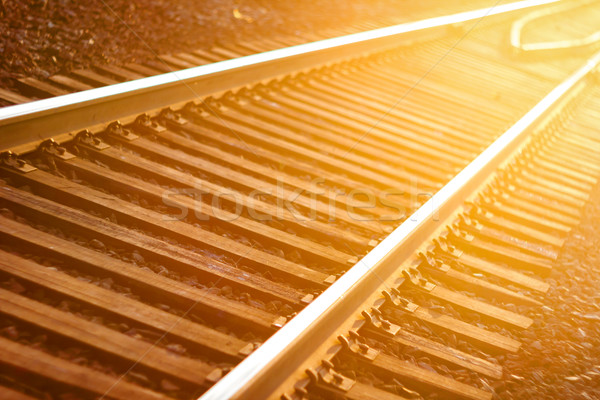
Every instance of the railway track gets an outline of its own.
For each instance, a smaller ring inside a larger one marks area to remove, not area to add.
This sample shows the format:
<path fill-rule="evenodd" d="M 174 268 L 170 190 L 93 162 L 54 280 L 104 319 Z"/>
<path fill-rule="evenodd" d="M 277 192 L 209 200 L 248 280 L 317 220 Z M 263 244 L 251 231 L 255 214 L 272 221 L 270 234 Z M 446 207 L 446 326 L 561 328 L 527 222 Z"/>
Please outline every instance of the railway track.
<path fill-rule="evenodd" d="M 1 178 L 0 191 L 0 313 L 2 321 L 0 386 L 13 398 L 215 398 L 384 398 L 491 398 L 495 381 L 502 379 L 502 361 L 518 355 L 521 333 L 533 323 L 528 311 L 543 306 L 544 280 L 598 175 L 598 142 L 593 129 L 599 92 L 586 83 L 596 78 L 598 58 L 585 51 L 568 59 L 526 60 L 507 58 L 508 49 L 489 41 L 509 42 L 512 23 L 541 5 L 525 2 L 481 11 L 439 18 L 247 57 L 185 71 L 0 109 Z"/>

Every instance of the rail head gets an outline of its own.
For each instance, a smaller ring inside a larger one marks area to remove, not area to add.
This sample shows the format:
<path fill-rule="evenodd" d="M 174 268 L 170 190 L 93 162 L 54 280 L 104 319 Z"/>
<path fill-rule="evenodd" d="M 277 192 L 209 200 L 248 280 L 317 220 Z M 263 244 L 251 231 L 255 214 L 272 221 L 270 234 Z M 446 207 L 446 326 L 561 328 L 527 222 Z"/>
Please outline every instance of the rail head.
<path fill-rule="evenodd" d="M 125 122 L 133 115 L 220 93 L 237 88 L 328 63 L 399 46 L 459 24 L 495 15 L 506 14 L 556 2 L 560 0 L 525 0 L 493 7 L 427 19 L 266 52 L 150 77 L 42 100 L 6 107 L 0 109 L 0 151 L 13 150 L 19 153 L 32 150 L 37 143 L 51 137 L 60 142 L 69 139 L 80 130 L 109 123 L 119 119 Z"/>
<path fill-rule="evenodd" d="M 370 293 L 377 293 L 377 289 L 397 271 L 397 267 L 420 247 L 423 242 L 440 229 L 441 222 L 448 220 L 468 196 L 472 195 L 487 181 L 494 171 L 517 152 L 536 128 L 550 120 L 554 113 L 578 93 L 587 78 L 600 66 L 600 52 L 592 57 L 579 69 L 554 89 L 526 114 L 503 134 L 376 247 L 317 298 L 200 398 L 204 400 L 239 398 L 267 398 L 282 387 L 285 377 L 297 372 L 299 365 L 305 365 L 310 356 L 309 352 L 320 344 L 324 348 L 323 342 L 331 337 L 336 325 L 342 322 L 347 324 L 356 314 L 356 307 L 364 303 Z"/>

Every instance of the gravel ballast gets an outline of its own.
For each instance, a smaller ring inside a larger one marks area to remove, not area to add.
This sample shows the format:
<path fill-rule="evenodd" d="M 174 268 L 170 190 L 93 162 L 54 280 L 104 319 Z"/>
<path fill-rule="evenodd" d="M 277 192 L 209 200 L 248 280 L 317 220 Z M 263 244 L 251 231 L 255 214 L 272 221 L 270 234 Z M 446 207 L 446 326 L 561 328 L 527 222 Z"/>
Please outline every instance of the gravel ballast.
<path fill-rule="evenodd" d="M 193 0 L 105 0 L 80 2 L 72 0 L 32 0 L 27 2 L 0 0 L 0 87 L 14 88 L 13 79 L 31 77 L 43 80 L 57 73 L 67 74 L 71 70 L 102 64 L 122 64 L 147 60 L 161 54 L 170 54 L 198 49 L 207 49 L 219 42 L 259 40 L 284 35 L 302 36 L 307 33 L 313 34 L 331 28 L 342 28 L 383 17 L 406 21 L 446 13 L 449 8 L 456 11 L 492 6 L 494 2 L 479 0 L 475 1 L 455 0 L 442 3 L 445 10 L 440 8 L 440 3 L 430 0 L 417 2 L 409 0 L 364 0 L 345 2 L 340 0 L 324 1 L 285 1 L 279 2 L 260 0 L 237 1 Z"/>
<path fill-rule="evenodd" d="M 570 232 L 552 273 L 547 280 L 551 288 L 541 300 L 545 305 L 540 309 L 536 309 L 533 315 L 534 325 L 522 334 L 523 348 L 518 354 L 507 356 L 504 362 L 505 378 L 494 385 L 498 398 L 510 400 L 549 400 L 559 398 L 563 400 L 600 399 L 600 293 L 598 289 L 600 285 L 600 255 L 598 251 L 600 247 L 600 185 L 594 191 L 584 211 L 580 225 Z"/>

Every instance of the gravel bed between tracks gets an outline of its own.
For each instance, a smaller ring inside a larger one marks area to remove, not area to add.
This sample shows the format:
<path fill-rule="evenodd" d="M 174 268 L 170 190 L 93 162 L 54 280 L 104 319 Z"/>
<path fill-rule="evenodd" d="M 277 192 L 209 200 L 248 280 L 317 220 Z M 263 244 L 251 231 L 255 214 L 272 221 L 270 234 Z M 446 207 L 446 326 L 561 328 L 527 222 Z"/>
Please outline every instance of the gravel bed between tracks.
<path fill-rule="evenodd" d="M 339 28 L 382 17 L 396 17 L 407 20 L 435 14 L 441 4 L 432 0 L 413 1 L 409 0 L 361 0 L 350 2 L 335 0 L 298 1 L 234 0 L 108 0 L 80 2 L 72 0 L 33 0 L 28 2 L 0 0 L 0 87 L 9 88 L 13 85 L 11 78 L 32 77 L 43 79 L 57 73 L 67 73 L 71 70 L 97 64 L 120 64 L 151 59 L 157 54 L 174 53 L 209 47 L 218 42 L 246 41 L 279 35 L 301 35 L 331 28 Z M 489 0 L 452 0 L 444 3 L 444 7 L 457 6 L 457 10 L 491 6 L 496 2 Z"/>
<path fill-rule="evenodd" d="M 499 399 L 538 400 L 560 398 L 564 400 L 585 399 L 600 399 L 600 294 L 598 290 L 600 283 L 600 252 L 600 186 L 598 184 L 585 208 L 581 224 L 572 230 L 548 280 L 551 286 L 543 301 L 545 306 L 534 313 L 534 325 L 522 334 L 523 348 L 518 355 L 508 355 L 504 364 L 505 379 L 494 384 Z"/>

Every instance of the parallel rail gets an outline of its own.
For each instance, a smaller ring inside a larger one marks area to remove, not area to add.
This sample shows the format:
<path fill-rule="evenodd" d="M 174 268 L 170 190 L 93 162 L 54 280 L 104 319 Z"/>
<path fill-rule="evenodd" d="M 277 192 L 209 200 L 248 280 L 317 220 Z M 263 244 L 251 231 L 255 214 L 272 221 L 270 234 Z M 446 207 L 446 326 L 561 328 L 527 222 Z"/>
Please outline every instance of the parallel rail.
<path fill-rule="evenodd" d="M 355 318 L 383 297 L 381 293 L 397 287 L 403 279 L 403 274 L 413 267 L 407 260 L 414 259 L 418 252 L 425 254 L 433 239 L 456 219 L 465 202 L 474 200 L 497 176 L 495 172 L 508 165 L 532 140 L 532 133 L 547 129 L 549 124 L 556 121 L 565 110 L 596 77 L 591 77 L 600 63 L 600 53 L 597 53 L 572 75 L 558 86 L 483 152 L 388 236 L 307 307 L 204 395 L 201 399 L 242 398 L 266 398 L 274 394 L 293 391 L 298 381 L 298 370 L 303 375 L 305 370 L 320 364 L 318 358 L 328 359 L 342 348 L 335 345 L 339 336 L 349 331 L 357 331 L 362 324 L 368 324 L 368 316 L 359 323 Z"/>

